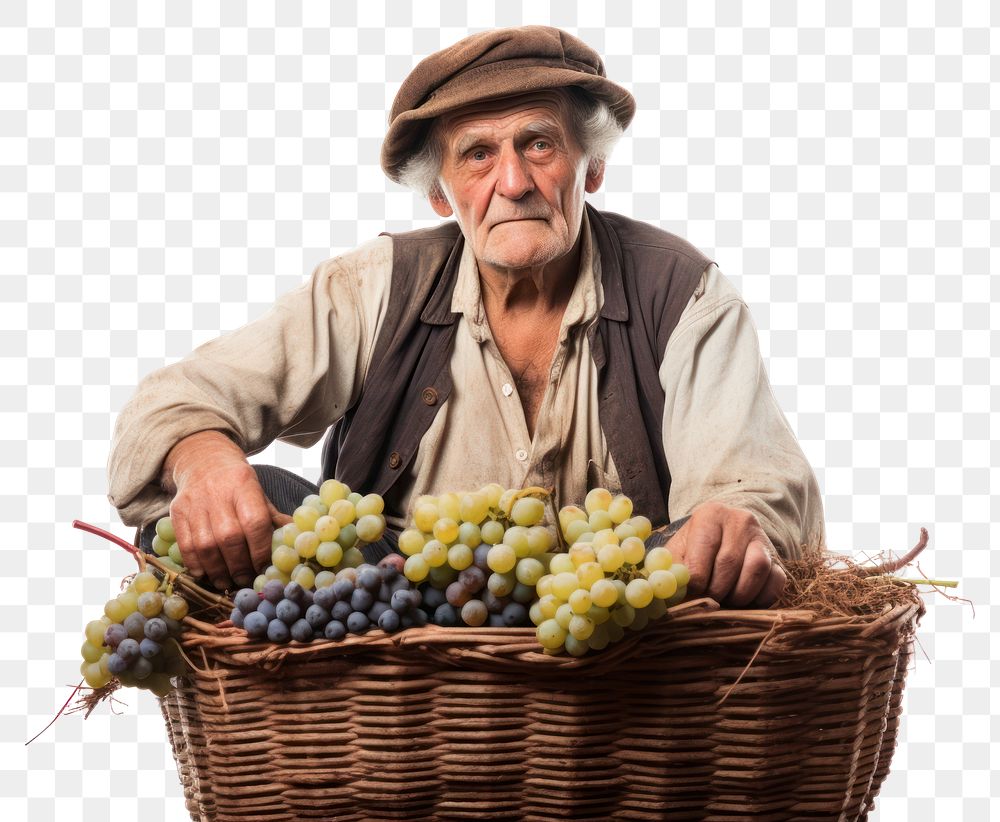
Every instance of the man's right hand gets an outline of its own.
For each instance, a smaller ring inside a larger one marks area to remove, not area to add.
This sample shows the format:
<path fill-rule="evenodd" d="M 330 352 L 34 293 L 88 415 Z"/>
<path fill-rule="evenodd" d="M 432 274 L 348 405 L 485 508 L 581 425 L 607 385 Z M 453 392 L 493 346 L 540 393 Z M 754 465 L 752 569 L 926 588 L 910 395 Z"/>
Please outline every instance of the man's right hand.
<path fill-rule="evenodd" d="M 239 447 L 219 431 L 203 431 L 188 436 L 173 447 L 164 462 L 161 484 L 164 490 L 174 493 L 170 515 L 184 564 L 194 577 L 207 578 L 217 590 L 222 591 L 238 586 L 249 586 L 257 573 L 270 563 L 273 528 L 291 520 L 277 511 L 264 494 L 254 470 Z"/>

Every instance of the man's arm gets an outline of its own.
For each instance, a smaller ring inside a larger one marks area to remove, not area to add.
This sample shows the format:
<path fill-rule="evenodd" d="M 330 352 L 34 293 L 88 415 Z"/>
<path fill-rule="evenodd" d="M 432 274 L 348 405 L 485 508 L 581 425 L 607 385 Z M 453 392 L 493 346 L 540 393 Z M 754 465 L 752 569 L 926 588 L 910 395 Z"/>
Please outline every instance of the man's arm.
<path fill-rule="evenodd" d="M 691 593 L 704 593 L 738 607 L 768 605 L 780 594 L 785 578 L 780 559 L 800 557 L 803 548 L 818 549 L 824 542 L 823 514 L 817 480 L 774 398 L 760 355 L 757 334 L 745 303 L 713 264 L 704 274 L 704 292 L 689 304 L 668 344 L 659 374 L 666 397 L 664 412 L 664 448 L 672 478 L 669 507 L 672 516 L 693 515 L 670 542 L 671 551 L 688 564 L 692 572 Z"/>
<path fill-rule="evenodd" d="M 241 577 L 267 559 L 262 535 L 270 510 L 246 457 L 278 438 L 309 447 L 347 410 L 361 388 L 387 292 L 391 267 L 391 239 L 383 237 L 318 267 L 309 282 L 283 297 L 260 319 L 206 344 L 181 361 L 147 376 L 118 417 L 109 465 L 109 497 L 126 524 L 142 525 L 170 509 L 186 564 L 218 583 Z"/>

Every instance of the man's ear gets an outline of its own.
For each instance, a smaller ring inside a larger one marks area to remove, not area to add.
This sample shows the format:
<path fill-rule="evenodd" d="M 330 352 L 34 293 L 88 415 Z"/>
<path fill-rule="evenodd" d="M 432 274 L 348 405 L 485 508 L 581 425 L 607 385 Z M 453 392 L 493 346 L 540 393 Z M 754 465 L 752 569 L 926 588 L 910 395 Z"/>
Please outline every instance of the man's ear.
<path fill-rule="evenodd" d="M 585 191 L 588 193 L 595 193 L 600 187 L 603 181 L 606 166 L 604 160 L 599 160 L 595 159 L 589 163 L 585 182 Z"/>
<path fill-rule="evenodd" d="M 428 194 L 428 199 L 434 211 L 441 217 L 449 217 L 453 215 L 453 209 L 444 194 L 439 185 L 436 183 Z"/>

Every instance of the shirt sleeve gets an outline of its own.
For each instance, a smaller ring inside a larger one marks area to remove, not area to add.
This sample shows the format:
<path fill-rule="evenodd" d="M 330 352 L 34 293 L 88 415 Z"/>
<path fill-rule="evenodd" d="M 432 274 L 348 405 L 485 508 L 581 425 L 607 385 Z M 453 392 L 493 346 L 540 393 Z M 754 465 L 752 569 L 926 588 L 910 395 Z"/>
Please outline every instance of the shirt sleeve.
<path fill-rule="evenodd" d="M 283 296 L 263 317 L 203 345 L 182 360 L 147 375 L 117 418 L 108 466 L 110 501 L 119 511 L 123 524 L 139 526 L 166 512 L 170 499 L 158 485 L 163 462 L 172 446 L 190 434 L 210 429 L 224 432 L 248 454 L 257 453 L 277 438 L 305 448 L 312 445 L 346 412 L 360 392 L 388 298 L 392 264 L 392 240 L 382 236 L 345 255 L 320 263 L 305 284 Z"/>
<path fill-rule="evenodd" d="M 760 353 L 757 335 L 748 307 L 714 264 L 709 265 L 666 347 L 659 374 L 665 397 L 663 424 L 664 452 L 672 475 L 668 506 L 673 519 L 689 514 L 700 503 L 716 501 L 753 512 L 782 558 L 792 559 L 825 546 L 823 511 L 817 479 L 773 395 Z"/>

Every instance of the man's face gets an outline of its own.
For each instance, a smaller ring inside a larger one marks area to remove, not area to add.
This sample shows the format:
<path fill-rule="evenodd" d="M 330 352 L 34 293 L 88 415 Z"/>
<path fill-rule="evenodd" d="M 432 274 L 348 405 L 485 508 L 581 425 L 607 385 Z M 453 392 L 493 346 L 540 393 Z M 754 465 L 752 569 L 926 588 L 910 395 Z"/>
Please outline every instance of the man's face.
<path fill-rule="evenodd" d="M 567 99 L 555 91 L 542 91 L 529 95 L 480 103 L 444 116 L 435 129 L 444 155 L 439 180 L 444 197 L 431 195 L 431 204 L 440 216 L 455 216 L 481 267 L 485 264 L 495 269 L 520 269 L 543 266 L 566 255 L 574 247 L 580 229 L 585 192 L 597 191 L 604 173 L 602 164 L 588 174 L 588 162 L 569 129 L 570 118 Z"/>

